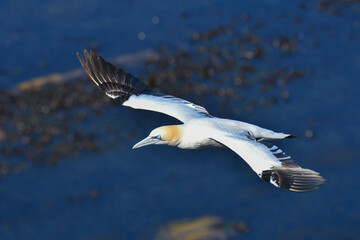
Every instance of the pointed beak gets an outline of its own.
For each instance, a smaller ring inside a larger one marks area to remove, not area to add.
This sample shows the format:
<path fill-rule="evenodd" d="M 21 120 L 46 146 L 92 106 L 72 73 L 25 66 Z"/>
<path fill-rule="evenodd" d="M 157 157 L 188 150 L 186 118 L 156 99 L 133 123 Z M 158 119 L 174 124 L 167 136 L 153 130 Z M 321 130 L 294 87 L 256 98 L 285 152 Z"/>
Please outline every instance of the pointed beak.
<path fill-rule="evenodd" d="M 143 147 L 148 145 L 152 145 L 155 144 L 160 141 L 159 139 L 150 137 L 148 137 L 144 139 L 133 146 L 133 149 Z"/>

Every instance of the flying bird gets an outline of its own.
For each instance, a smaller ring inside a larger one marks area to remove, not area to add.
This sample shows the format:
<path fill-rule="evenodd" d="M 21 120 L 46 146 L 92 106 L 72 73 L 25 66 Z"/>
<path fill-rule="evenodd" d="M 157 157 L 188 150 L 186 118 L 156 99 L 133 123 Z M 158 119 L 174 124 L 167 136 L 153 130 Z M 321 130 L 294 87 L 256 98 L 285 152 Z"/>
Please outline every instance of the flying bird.
<path fill-rule="evenodd" d="M 197 149 L 207 147 L 227 147 L 239 155 L 253 170 L 260 178 L 278 187 L 296 192 L 305 192 L 313 190 L 325 183 L 325 179 L 313 170 L 302 168 L 288 155 L 276 146 L 262 140 L 270 140 L 288 138 L 292 135 L 272 131 L 252 124 L 240 121 L 220 118 L 212 116 L 205 108 L 182 99 L 156 92 L 151 89 L 139 79 L 121 69 L 116 67 L 91 51 L 84 50 L 85 61 L 81 55 L 77 53 L 79 59 L 83 67 L 94 83 L 108 96 L 119 101 L 124 106 L 163 113 L 180 120 L 183 124 L 158 127 L 150 132 L 149 136 L 134 145 L 133 149 L 149 145 L 169 145 L 184 149 Z"/>

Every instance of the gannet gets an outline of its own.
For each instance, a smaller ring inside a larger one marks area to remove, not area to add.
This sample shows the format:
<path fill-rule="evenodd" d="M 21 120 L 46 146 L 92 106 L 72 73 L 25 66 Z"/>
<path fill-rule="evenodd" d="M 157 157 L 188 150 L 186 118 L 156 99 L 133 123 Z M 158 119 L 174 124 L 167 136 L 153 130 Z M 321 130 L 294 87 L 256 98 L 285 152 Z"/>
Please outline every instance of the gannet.
<path fill-rule="evenodd" d="M 252 124 L 240 121 L 220 118 L 212 116 L 205 108 L 185 100 L 153 91 L 139 79 L 106 61 L 91 50 L 89 54 L 84 48 L 85 61 L 81 55 L 77 54 L 82 66 L 95 84 L 108 96 L 119 101 L 122 105 L 137 109 L 149 110 L 166 114 L 179 120 L 184 124 L 161 126 L 151 131 L 149 136 L 134 145 L 133 149 L 149 145 L 167 145 L 185 149 L 197 149 L 207 147 L 227 147 L 239 155 L 261 179 L 271 183 L 277 187 L 296 192 L 305 192 L 313 190 L 326 182 L 316 171 L 302 168 L 288 155 L 276 146 L 262 140 L 286 139 L 292 135 L 272 131 Z"/>

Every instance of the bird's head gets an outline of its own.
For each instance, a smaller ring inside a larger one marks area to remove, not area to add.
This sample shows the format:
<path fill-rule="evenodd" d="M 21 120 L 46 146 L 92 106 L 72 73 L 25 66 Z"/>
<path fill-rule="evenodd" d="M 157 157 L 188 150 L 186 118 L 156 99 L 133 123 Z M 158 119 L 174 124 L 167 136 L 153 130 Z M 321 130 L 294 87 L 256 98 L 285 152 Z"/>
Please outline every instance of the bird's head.
<path fill-rule="evenodd" d="M 159 127 L 155 129 L 150 133 L 148 137 L 139 142 L 133 146 L 133 149 L 138 148 L 149 145 L 154 145 L 154 144 L 158 145 L 162 144 L 174 146 L 178 145 L 181 137 L 182 131 L 182 126 L 180 125 L 172 125 L 170 126 L 165 126 Z"/>

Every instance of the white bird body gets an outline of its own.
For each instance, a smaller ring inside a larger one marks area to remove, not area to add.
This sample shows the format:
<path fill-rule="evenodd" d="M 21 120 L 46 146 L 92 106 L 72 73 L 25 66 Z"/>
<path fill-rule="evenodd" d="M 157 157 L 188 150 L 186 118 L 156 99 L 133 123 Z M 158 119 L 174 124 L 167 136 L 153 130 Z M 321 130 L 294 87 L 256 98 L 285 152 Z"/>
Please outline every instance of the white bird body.
<path fill-rule="evenodd" d="M 183 124 L 183 133 L 181 137 L 181 140 L 178 146 L 179 148 L 188 149 L 194 149 L 208 147 L 224 147 L 224 145 L 214 139 L 215 136 L 222 135 L 227 135 L 249 137 L 254 139 L 261 138 L 267 138 L 276 139 L 283 138 L 288 135 L 280 133 L 276 133 L 270 130 L 265 129 L 252 124 L 235 120 L 226 119 L 214 117 L 209 118 L 196 118 L 189 121 Z"/>
<path fill-rule="evenodd" d="M 297 192 L 304 192 L 312 190 L 326 182 L 317 172 L 302 168 L 278 147 L 263 141 L 290 137 L 290 134 L 279 133 L 248 123 L 234 120 L 219 118 L 210 115 L 205 108 L 179 98 L 154 92 L 138 79 L 115 67 L 93 52 L 89 53 L 84 49 L 86 61 L 78 54 L 81 63 L 95 84 L 99 87 L 110 97 L 119 101 L 124 106 L 164 113 L 180 120 L 184 124 L 158 127 L 151 132 L 148 137 L 135 144 L 133 148 L 137 148 L 153 144 L 158 144 L 174 146 L 184 149 L 195 149 L 209 147 L 228 147 L 244 159 L 260 178 L 278 187 Z"/>
<path fill-rule="evenodd" d="M 182 134 L 176 146 L 183 149 L 195 149 L 211 147 L 227 147 L 232 148 L 230 142 L 236 143 L 234 148 L 243 154 L 256 154 L 261 161 L 257 161 L 249 162 L 247 161 L 254 171 L 259 174 L 263 171 L 264 167 L 269 169 L 275 166 L 281 166 L 281 163 L 272 157 L 268 157 L 268 152 L 257 151 L 257 147 L 253 148 L 251 142 L 256 138 L 279 139 L 286 137 L 289 134 L 278 133 L 254 125 L 239 121 L 212 117 L 214 118 L 200 118 L 194 119 L 182 125 L 177 125 L 177 127 L 181 129 Z M 236 139 L 236 142 L 231 140 Z"/>

